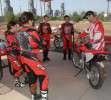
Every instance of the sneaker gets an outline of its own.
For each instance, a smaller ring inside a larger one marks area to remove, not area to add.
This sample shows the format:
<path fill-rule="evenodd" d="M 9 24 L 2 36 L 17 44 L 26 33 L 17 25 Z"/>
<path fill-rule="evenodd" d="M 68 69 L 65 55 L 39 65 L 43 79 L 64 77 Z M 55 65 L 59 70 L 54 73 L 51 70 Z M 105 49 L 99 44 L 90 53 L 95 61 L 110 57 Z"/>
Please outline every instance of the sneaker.
<path fill-rule="evenodd" d="M 41 100 L 48 100 L 48 91 L 41 91 Z"/>
<path fill-rule="evenodd" d="M 33 94 L 31 98 L 31 100 L 37 100 L 36 97 L 37 96 Z"/>
<path fill-rule="evenodd" d="M 17 87 L 21 88 L 25 87 L 25 83 L 23 83 L 19 81 L 15 83 L 15 87 Z"/>
<path fill-rule="evenodd" d="M 39 95 L 34 94 L 33 93 L 32 98 L 31 100 L 41 100 L 41 96 Z"/>
<path fill-rule="evenodd" d="M 41 100 L 49 100 L 46 98 L 41 98 Z"/>
<path fill-rule="evenodd" d="M 21 88 L 25 87 L 25 83 L 22 83 L 21 81 L 20 86 Z"/>

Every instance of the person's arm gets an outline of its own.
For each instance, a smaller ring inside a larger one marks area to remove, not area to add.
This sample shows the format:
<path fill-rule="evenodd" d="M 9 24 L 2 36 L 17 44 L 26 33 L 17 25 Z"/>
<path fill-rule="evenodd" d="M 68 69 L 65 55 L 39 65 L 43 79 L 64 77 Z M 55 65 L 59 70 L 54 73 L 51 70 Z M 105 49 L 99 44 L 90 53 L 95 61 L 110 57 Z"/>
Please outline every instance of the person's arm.
<path fill-rule="evenodd" d="M 38 27 L 38 33 L 41 34 L 42 32 L 42 23 L 40 23 Z"/>
<path fill-rule="evenodd" d="M 72 23 L 71 26 L 71 33 L 73 37 L 73 42 L 74 40 L 74 28 Z"/>
<path fill-rule="evenodd" d="M 72 23 L 71 26 L 71 34 L 74 34 L 74 28 Z"/>
<path fill-rule="evenodd" d="M 72 23 L 71 27 L 71 31 L 73 44 L 74 44 L 75 39 L 74 38 L 74 27 Z"/>
<path fill-rule="evenodd" d="M 30 37 L 31 35 L 30 42 L 30 43 L 33 48 L 37 48 L 42 49 L 43 48 L 44 42 L 43 38 L 39 35 L 37 31 L 33 31 L 32 33 L 31 31 Z"/>
<path fill-rule="evenodd" d="M 50 24 L 48 22 L 48 30 L 51 35 L 52 31 Z"/>
<path fill-rule="evenodd" d="M 63 39 L 64 35 L 64 24 L 62 24 L 61 27 L 61 36 Z"/>
<path fill-rule="evenodd" d="M 95 43 L 97 43 L 101 41 L 104 37 L 104 29 L 102 25 L 100 24 L 101 25 L 98 24 L 95 29 L 94 42 Z"/>

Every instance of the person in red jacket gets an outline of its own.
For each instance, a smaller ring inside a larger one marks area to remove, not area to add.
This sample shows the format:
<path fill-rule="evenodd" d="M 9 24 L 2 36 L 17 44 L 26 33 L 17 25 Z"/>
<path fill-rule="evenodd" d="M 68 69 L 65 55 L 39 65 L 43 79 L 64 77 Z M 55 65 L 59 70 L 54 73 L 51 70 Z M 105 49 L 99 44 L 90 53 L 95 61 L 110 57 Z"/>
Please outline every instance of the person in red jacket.
<path fill-rule="evenodd" d="M 87 11 L 83 18 L 87 19 L 90 23 L 90 24 L 87 30 L 86 31 L 88 34 L 89 32 L 90 41 L 89 41 L 92 45 L 92 49 L 95 50 L 99 50 L 104 51 L 105 49 L 105 43 L 104 36 L 105 38 L 104 34 L 105 36 L 104 27 L 102 23 L 97 17 L 94 11 Z"/>
<path fill-rule="evenodd" d="M 66 57 L 68 51 L 68 59 L 71 60 L 72 48 L 72 38 L 74 34 L 74 30 L 73 25 L 74 24 L 70 23 L 70 18 L 67 14 L 65 17 L 64 15 L 65 24 L 64 22 L 61 26 L 61 34 L 63 42 L 63 52 L 64 56 L 63 59 L 66 60 Z"/>
<path fill-rule="evenodd" d="M 22 25 L 21 32 L 25 32 L 25 36 L 27 33 L 28 44 L 25 45 L 26 49 L 25 47 L 25 50 L 32 52 L 36 55 L 39 53 L 34 51 L 36 50 L 37 51 L 38 49 L 38 52 L 40 48 L 41 49 L 43 44 L 44 44 L 43 40 L 42 40 L 37 31 L 33 28 L 34 18 L 33 14 L 30 12 L 26 12 L 22 13 L 20 18 L 20 22 Z M 39 78 L 40 84 L 41 96 L 41 100 L 47 100 L 48 98 L 47 99 L 48 89 L 48 76 L 45 69 L 44 68 L 42 76 L 41 74 L 39 75 L 39 70 L 41 73 L 41 68 L 40 70 L 38 67 L 35 69 L 33 69 L 30 65 L 29 68 L 30 66 L 29 70 L 31 70 L 27 73 L 29 78 L 29 85 L 30 91 L 32 95 L 32 100 L 38 100 L 37 98 L 36 91 L 38 90 L 36 90 L 38 82 L 37 84 L 37 78 Z M 38 64 L 40 62 L 41 64 L 40 60 L 37 60 Z M 36 73 L 35 75 L 35 70 L 37 74 L 38 72 L 38 76 Z M 18 34 L 20 34 L 19 32 Z"/>
<path fill-rule="evenodd" d="M 48 56 L 48 54 L 50 46 L 50 39 L 52 31 L 49 23 L 48 22 L 48 18 L 49 18 L 46 14 L 43 18 L 43 23 L 40 23 L 39 27 L 38 28 L 38 33 L 39 31 L 41 35 L 44 40 L 45 40 L 46 44 L 45 48 L 43 50 L 43 61 L 45 62 L 47 59 L 49 61 L 50 60 Z"/>
<path fill-rule="evenodd" d="M 16 51 L 18 47 L 17 46 L 18 42 L 17 44 L 16 36 L 17 28 L 16 26 L 19 24 L 15 21 L 14 20 L 10 21 L 7 25 L 7 31 L 5 33 L 5 37 L 7 41 L 7 48 L 9 49 L 7 57 L 8 57 L 8 62 L 9 62 L 14 74 L 15 80 L 15 86 L 19 87 L 23 87 L 25 84 L 19 81 L 21 80 L 19 79 L 23 72 L 23 70 L 19 61 L 17 58 L 17 51 Z"/>

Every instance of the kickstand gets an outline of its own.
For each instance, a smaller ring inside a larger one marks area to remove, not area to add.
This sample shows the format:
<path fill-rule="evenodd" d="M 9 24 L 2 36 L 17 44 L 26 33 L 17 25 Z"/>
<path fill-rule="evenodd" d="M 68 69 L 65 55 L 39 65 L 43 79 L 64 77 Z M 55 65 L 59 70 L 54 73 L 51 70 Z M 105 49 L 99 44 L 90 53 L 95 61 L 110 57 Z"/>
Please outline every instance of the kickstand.
<path fill-rule="evenodd" d="M 76 78 L 83 70 L 84 69 L 79 69 L 78 73 L 76 74 L 75 75 Z"/>

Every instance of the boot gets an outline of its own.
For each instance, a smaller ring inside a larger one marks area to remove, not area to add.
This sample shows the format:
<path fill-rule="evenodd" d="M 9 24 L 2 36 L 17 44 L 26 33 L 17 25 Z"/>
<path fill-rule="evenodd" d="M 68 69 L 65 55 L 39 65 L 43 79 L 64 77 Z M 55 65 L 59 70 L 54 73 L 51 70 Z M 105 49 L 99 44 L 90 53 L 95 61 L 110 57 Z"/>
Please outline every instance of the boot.
<path fill-rule="evenodd" d="M 20 79 L 18 78 L 16 78 L 14 85 L 15 83 L 15 87 L 17 87 L 21 88 L 25 87 L 25 83 L 20 82 Z"/>
<path fill-rule="evenodd" d="M 66 50 L 64 50 L 63 53 L 63 60 L 66 60 Z"/>
<path fill-rule="evenodd" d="M 48 50 L 46 53 L 46 60 L 49 61 L 50 61 L 50 58 L 48 56 Z"/>
<path fill-rule="evenodd" d="M 48 100 L 48 91 L 41 91 L 41 100 Z"/>
<path fill-rule="evenodd" d="M 68 51 L 68 59 L 71 60 L 72 56 L 72 50 L 70 48 Z"/>
<path fill-rule="evenodd" d="M 32 94 L 32 99 L 30 100 L 41 100 L 41 96 L 36 94 Z"/>
<path fill-rule="evenodd" d="M 46 56 L 47 56 L 46 52 L 43 52 L 43 62 L 46 62 Z"/>

